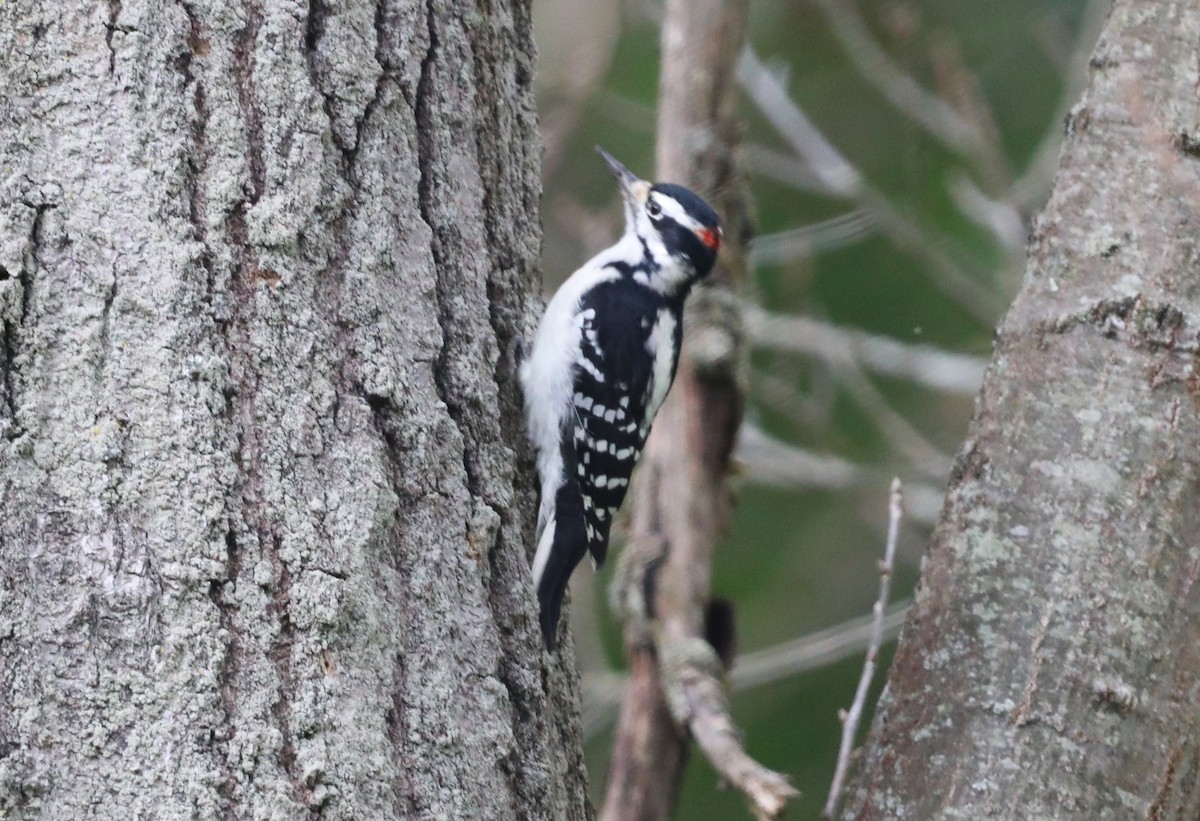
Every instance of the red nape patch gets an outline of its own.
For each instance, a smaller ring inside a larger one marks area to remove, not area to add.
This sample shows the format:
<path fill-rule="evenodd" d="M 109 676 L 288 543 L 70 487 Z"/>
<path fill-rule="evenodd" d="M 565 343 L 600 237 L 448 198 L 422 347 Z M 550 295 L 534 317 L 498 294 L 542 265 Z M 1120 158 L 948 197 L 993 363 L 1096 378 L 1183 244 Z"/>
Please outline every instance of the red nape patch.
<path fill-rule="evenodd" d="M 702 243 L 711 250 L 718 251 L 721 241 L 721 236 L 719 230 L 715 231 L 705 228 L 697 232 L 697 234 Z"/>

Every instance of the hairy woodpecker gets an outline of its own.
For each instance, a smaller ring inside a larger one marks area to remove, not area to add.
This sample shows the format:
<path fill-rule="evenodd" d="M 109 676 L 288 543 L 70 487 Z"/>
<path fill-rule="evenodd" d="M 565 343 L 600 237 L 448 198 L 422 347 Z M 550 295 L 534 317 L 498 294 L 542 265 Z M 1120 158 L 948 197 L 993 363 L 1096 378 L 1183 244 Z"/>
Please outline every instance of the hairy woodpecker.
<path fill-rule="evenodd" d="M 632 472 L 657 413 L 673 381 L 682 341 L 683 304 L 693 284 L 711 272 L 723 234 L 717 214 L 704 200 L 680 185 L 642 181 L 606 152 L 597 148 L 618 180 L 624 200 L 625 234 L 616 244 L 594 257 L 565 281 L 550 302 L 539 325 L 531 351 L 521 368 L 528 433 L 536 450 L 540 484 L 538 543 L 532 569 L 540 605 L 540 622 L 547 648 L 553 650 L 564 595 L 571 573 L 589 551 L 597 566 L 605 559 L 612 520 L 624 498 Z"/>

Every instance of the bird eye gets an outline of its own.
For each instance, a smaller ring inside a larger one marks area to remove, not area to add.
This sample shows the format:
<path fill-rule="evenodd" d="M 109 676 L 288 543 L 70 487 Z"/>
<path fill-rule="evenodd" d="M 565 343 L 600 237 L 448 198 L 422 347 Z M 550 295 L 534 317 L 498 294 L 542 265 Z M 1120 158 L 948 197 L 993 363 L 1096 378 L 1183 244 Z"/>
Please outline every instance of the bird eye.
<path fill-rule="evenodd" d="M 656 200 L 650 200 L 646 207 L 647 212 L 650 217 L 655 218 L 659 217 L 663 210 Z"/>

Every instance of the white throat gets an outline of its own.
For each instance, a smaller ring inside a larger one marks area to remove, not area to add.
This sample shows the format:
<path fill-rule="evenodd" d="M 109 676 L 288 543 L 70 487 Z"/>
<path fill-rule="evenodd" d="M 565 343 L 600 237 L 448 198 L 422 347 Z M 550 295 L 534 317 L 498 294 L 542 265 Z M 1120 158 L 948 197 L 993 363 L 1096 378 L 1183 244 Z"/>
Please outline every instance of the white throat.
<path fill-rule="evenodd" d="M 657 231 L 650 225 L 627 224 L 626 231 L 619 241 L 600 255 L 599 264 L 621 263 L 635 268 L 634 280 L 663 294 L 676 294 L 692 276 L 685 261 L 673 256 L 668 252 Z"/>

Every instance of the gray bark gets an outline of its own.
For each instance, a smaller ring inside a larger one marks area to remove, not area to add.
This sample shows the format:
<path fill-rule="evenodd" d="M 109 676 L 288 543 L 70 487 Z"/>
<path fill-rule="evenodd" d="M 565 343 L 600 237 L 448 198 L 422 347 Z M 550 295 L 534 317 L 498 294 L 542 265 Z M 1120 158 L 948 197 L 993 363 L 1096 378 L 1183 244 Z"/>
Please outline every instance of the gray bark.
<path fill-rule="evenodd" d="M 0 5 L 0 810 L 4 818 L 587 818 L 573 658 L 543 658 L 526 560 L 532 485 L 514 383 L 504 355 L 536 310 L 540 157 L 531 84 L 534 62 L 526 0 L 409 3 L 114 0 L 103 3 L 8 0 Z"/>
<path fill-rule="evenodd" d="M 1089 87 L 1067 122 L 1067 140 L 1052 198 L 1035 226 L 1024 285 L 1001 328 L 967 443 L 953 473 L 947 500 L 867 747 L 846 818 L 1193 819 L 1200 817 L 1200 508 L 1200 246 L 1200 179 L 1196 66 L 1200 57 L 1200 7 L 1192 0 L 1118 0 L 1092 58 Z"/>

